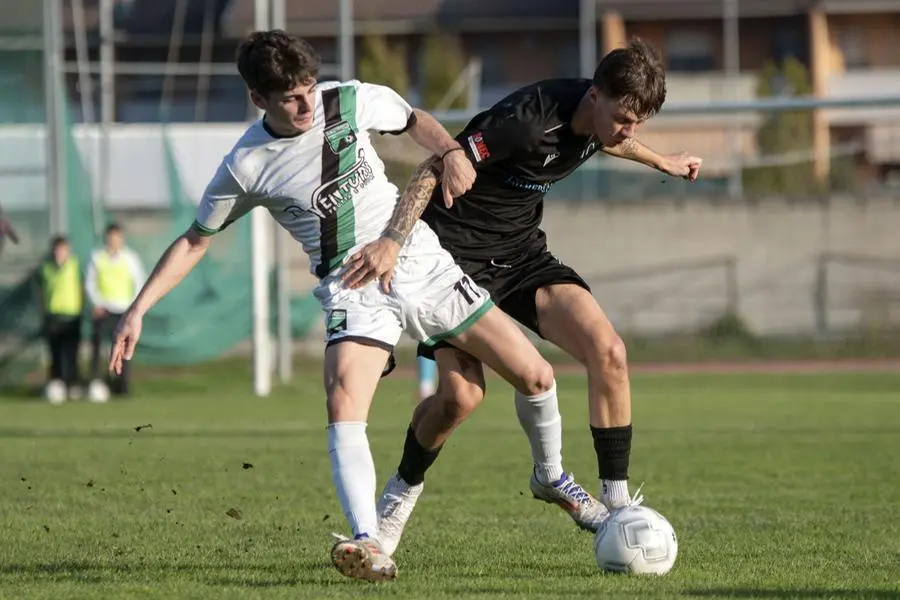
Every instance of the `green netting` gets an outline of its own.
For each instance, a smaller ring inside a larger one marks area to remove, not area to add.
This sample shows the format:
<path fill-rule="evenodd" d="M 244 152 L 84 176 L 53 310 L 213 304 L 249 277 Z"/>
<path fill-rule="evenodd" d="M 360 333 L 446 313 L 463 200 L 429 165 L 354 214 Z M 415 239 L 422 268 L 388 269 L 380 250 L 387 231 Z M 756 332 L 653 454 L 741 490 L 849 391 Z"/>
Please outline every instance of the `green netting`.
<path fill-rule="evenodd" d="M 14 220 L 23 242 L 18 246 L 7 244 L 0 258 L 0 384 L 18 383 L 28 372 L 33 372 L 41 355 L 40 324 L 33 274 L 47 251 L 50 235 L 44 170 L 43 109 L 40 53 L 14 53 L 28 58 L 16 58 L 0 50 L 0 120 L 0 157 L 8 167 L 0 175 L 7 193 L 1 201 L 6 213 Z M 231 350 L 251 337 L 251 263 L 249 218 L 241 220 L 216 237 L 209 254 L 187 278 L 146 317 L 136 362 L 168 365 L 207 361 Z M 93 249 L 102 243 L 102 228 L 114 219 L 124 225 L 128 245 L 140 255 L 148 272 L 170 242 L 187 228 L 194 218 L 195 204 L 186 194 L 165 125 L 161 150 L 167 185 L 167 210 L 111 212 L 95 203 L 90 176 L 75 139 L 71 123 L 66 124 L 68 232 L 74 251 L 85 265 Z M 292 331 L 295 339 L 306 335 L 321 316 L 318 303 L 310 293 L 292 299 Z M 276 318 L 274 273 L 270 276 L 273 323 Z M 86 313 L 84 332 L 89 333 L 89 320 Z"/>

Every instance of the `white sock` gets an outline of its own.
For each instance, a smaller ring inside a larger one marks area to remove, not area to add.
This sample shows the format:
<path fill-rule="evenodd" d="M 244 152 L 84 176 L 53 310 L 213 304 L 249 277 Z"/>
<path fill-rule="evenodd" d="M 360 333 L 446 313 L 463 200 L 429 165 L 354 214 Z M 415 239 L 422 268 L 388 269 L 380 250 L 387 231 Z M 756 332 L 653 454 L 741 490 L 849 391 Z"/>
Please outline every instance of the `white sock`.
<path fill-rule="evenodd" d="M 606 502 L 615 506 L 623 506 L 629 503 L 631 499 L 628 488 L 628 484 L 627 480 L 601 480 L 601 498 Z"/>
<path fill-rule="evenodd" d="M 562 458 L 562 427 L 556 391 L 555 381 L 549 390 L 535 396 L 526 396 L 516 391 L 515 396 L 515 406 L 519 421 L 529 440 L 537 478 L 541 483 L 548 484 L 558 481 L 563 475 Z"/>
<path fill-rule="evenodd" d="M 377 538 L 377 518 L 375 498 L 376 488 L 376 472 L 367 437 L 365 422 L 338 422 L 328 425 L 328 440 L 333 482 L 345 516 L 349 523 L 354 536 L 365 534 L 372 538 Z"/>

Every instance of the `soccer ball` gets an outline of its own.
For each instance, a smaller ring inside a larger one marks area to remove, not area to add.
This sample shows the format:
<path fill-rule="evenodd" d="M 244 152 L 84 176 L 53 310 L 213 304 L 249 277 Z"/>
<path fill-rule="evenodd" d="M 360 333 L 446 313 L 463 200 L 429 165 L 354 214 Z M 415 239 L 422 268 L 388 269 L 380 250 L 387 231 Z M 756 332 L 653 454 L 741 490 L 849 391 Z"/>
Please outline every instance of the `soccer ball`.
<path fill-rule="evenodd" d="M 674 530 L 666 518 L 654 510 L 644 506 L 628 506 L 613 511 L 609 518 L 600 526 L 595 535 L 594 547 L 597 565 L 602 571 L 622 573 L 664 575 L 673 567 L 677 556 L 678 544 Z"/>

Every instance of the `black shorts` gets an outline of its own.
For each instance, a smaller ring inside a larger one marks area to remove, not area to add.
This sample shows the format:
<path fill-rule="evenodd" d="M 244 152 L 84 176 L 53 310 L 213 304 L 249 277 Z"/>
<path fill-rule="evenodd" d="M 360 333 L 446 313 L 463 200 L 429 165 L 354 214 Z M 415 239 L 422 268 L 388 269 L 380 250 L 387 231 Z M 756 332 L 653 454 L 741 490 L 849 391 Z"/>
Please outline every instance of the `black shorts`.
<path fill-rule="evenodd" d="M 571 283 L 579 286 L 590 292 L 590 286 L 574 270 L 563 263 L 543 247 L 528 253 L 519 259 L 508 261 L 493 260 L 477 261 L 457 259 L 458 266 L 473 279 L 475 283 L 489 291 L 494 302 L 505 313 L 538 335 L 544 337 L 539 329 L 536 304 L 536 294 L 539 288 L 551 285 Z M 453 346 L 448 342 L 442 341 L 432 346 L 418 344 L 417 355 L 433 359 L 435 350 Z"/>

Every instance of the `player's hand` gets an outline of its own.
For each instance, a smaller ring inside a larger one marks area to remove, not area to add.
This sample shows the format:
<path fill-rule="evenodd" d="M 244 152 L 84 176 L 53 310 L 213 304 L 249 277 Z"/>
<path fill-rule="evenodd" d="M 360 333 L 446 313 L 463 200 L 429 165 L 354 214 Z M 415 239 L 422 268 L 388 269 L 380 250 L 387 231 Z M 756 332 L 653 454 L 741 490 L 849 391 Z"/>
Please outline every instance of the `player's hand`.
<path fill-rule="evenodd" d="M 475 169 L 462 150 L 456 150 L 445 154 L 443 159 L 442 188 L 445 207 L 450 208 L 453 204 L 453 199 L 466 193 L 474 184 L 476 177 Z"/>
<path fill-rule="evenodd" d="M 681 153 L 666 156 L 666 161 L 664 171 L 669 175 L 676 177 L 680 177 L 690 181 L 694 181 L 698 178 L 700 169 L 703 161 L 701 158 L 683 152 Z"/>
<path fill-rule="evenodd" d="M 107 312 L 105 308 L 98 306 L 94 306 L 92 310 L 92 315 L 94 319 L 98 319 L 106 316 Z"/>
<path fill-rule="evenodd" d="M 384 237 L 366 245 L 348 259 L 345 265 L 342 280 L 347 287 L 354 289 L 363 287 L 376 278 L 380 279 L 382 292 L 390 293 L 390 285 L 401 246 L 394 240 Z"/>
<path fill-rule="evenodd" d="M 135 348 L 141 333 L 142 327 L 142 316 L 129 309 L 121 318 L 115 330 L 108 366 L 110 372 L 120 375 L 122 373 L 123 361 L 131 360 L 134 354 Z"/>
<path fill-rule="evenodd" d="M 0 217 L 0 240 L 7 238 L 11 240 L 13 243 L 18 244 L 19 239 L 14 228 L 9 220 L 1 216 Z"/>

